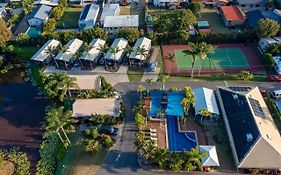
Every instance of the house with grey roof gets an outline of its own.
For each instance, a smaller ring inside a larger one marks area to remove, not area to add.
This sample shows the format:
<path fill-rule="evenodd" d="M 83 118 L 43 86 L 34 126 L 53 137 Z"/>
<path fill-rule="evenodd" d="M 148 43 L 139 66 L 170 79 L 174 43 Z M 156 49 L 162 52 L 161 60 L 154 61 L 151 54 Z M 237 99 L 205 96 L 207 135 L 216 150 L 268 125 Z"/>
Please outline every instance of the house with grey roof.
<path fill-rule="evenodd" d="M 31 13 L 29 19 L 27 20 L 29 25 L 31 26 L 38 27 L 36 26 L 40 26 L 47 20 L 48 20 L 50 14 L 52 9 L 52 7 L 45 5 L 40 5 L 36 7 L 35 7 Z"/>
<path fill-rule="evenodd" d="M 100 19 L 100 23 L 103 27 L 104 23 L 105 17 L 110 16 L 114 16 L 119 15 L 120 11 L 120 7 L 119 4 L 105 4 L 103 7 L 102 13 Z"/>
<path fill-rule="evenodd" d="M 100 8 L 99 9 L 99 5 L 93 4 L 88 4 L 83 7 L 83 10 L 80 15 L 78 24 L 81 29 L 86 29 L 93 28 L 96 24 L 96 23 Z"/>
<path fill-rule="evenodd" d="M 124 55 L 125 52 L 124 51 L 128 44 L 128 41 L 122 38 L 116 38 L 113 42 L 109 50 L 104 57 L 106 67 L 109 66 L 120 64 L 122 62 Z"/>
<path fill-rule="evenodd" d="M 103 27 L 106 32 L 111 35 L 114 35 L 119 29 L 126 28 L 138 28 L 139 26 L 139 15 L 120 15 L 116 16 L 106 16 L 105 18 Z"/>
<path fill-rule="evenodd" d="M 264 9 L 266 8 L 267 0 L 237 0 L 237 3 L 243 11 L 248 11 L 260 9 Z"/>
<path fill-rule="evenodd" d="M 137 40 L 133 48 L 133 51 L 130 53 L 129 58 L 129 64 L 130 66 L 135 65 L 143 66 L 144 65 L 147 63 L 147 57 L 150 51 L 151 47 L 151 40 L 145 37 L 142 37 Z"/>
<path fill-rule="evenodd" d="M 218 99 L 229 140 L 236 167 L 239 169 L 248 169 L 279 170 L 281 167 L 281 136 L 267 107 L 258 87 L 250 87 L 244 88 L 240 87 L 236 88 L 224 87 L 218 87 L 217 90 Z"/>
<path fill-rule="evenodd" d="M 0 18 L 2 18 L 7 14 L 6 9 L 6 5 L 7 7 L 8 3 L 0 3 Z"/>

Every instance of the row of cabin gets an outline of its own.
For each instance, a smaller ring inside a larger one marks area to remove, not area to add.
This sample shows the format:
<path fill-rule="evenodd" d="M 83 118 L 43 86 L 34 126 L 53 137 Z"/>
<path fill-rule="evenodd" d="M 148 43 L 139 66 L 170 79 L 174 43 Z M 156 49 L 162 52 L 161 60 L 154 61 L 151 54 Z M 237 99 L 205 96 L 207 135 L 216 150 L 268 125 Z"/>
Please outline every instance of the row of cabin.
<path fill-rule="evenodd" d="M 90 50 L 86 51 L 83 47 L 83 41 L 78 39 L 74 39 L 69 41 L 66 45 L 59 50 L 58 54 L 55 54 L 54 50 L 58 50 L 60 43 L 59 41 L 52 39 L 45 43 L 39 50 L 31 59 L 32 61 L 40 64 L 45 65 L 49 64 L 53 58 L 57 68 L 65 69 L 69 69 L 73 66 L 75 59 L 79 60 L 79 64 L 82 69 L 92 69 L 101 62 L 101 58 L 106 66 L 115 66 L 121 64 L 125 55 L 125 50 L 128 45 L 128 41 L 122 38 L 116 38 L 113 42 L 106 54 L 104 55 L 101 50 L 106 45 L 106 41 L 99 39 L 95 39 L 91 41 L 90 45 Z M 151 40 L 147 38 L 143 37 L 138 39 L 135 44 L 132 51 L 129 55 L 129 61 L 130 65 L 137 65 L 141 66 L 146 65 L 149 52 L 151 48 Z M 80 54 L 82 55 L 78 54 L 81 50 L 85 50 Z M 53 53 L 49 52 L 53 49 Z"/>

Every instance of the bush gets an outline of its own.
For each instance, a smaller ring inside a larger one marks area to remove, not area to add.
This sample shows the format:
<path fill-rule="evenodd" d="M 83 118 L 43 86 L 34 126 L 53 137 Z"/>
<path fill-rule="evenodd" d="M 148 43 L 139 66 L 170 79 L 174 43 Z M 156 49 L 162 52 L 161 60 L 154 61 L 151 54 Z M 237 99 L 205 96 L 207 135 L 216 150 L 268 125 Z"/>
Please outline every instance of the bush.
<path fill-rule="evenodd" d="M 0 150 L 0 157 L 1 161 L 6 160 L 13 163 L 15 166 L 15 170 L 14 174 L 19 175 L 30 175 L 30 163 L 27 157 L 26 153 L 20 152 L 18 148 L 13 148 L 13 149 L 6 151 L 4 151 Z"/>
<path fill-rule="evenodd" d="M 95 139 L 96 139 L 100 136 L 97 128 L 95 128 L 91 133 L 92 138 Z"/>
<path fill-rule="evenodd" d="M 58 164 L 64 157 L 66 150 L 63 144 L 61 142 L 58 147 L 55 156 L 56 154 L 56 163 Z"/>
<path fill-rule="evenodd" d="M 274 66 L 274 61 L 272 57 L 272 54 L 268 53 L 266 53 L 262 56 L 264 57 L 264 62 L 267 66 L 272 67 Z"/>
<path fill-rule="evenodd" d="M 242 70 L 237 76 L 238 79 L 241 80 L 248 81 L 253 79 L 254 77 L 252 73 L 249 72 L 251 71 L 248 71 Z"/>
<path fill-rule="evenodd" d="M 99 142 L 100 141 L 92 140 L 87 140 L 86 143 L 85 149 L 86 151 L 91 153 L 95 153 L 100 150 L 101 146 Z"/>
<path fill-rule="evenodd" d="M 40 152 L 40 159 L 37 164 L 36 167 L 36 175 L 53 175 L 55 171 L 56 167 L 56 155 L 59 143 L 59 139 L 56 133 L 51 133 L 48 138 L 42 142 L 39 152 Z"/>
<path fill-rule="evenodd" d="M 103 146 L 103 147 L 108 148 L 112 146 L 113 145 L 113 141 L 109 135 L 107 135 L 103 134 L 102 136 L 101 134 L 101 142 Z"/>

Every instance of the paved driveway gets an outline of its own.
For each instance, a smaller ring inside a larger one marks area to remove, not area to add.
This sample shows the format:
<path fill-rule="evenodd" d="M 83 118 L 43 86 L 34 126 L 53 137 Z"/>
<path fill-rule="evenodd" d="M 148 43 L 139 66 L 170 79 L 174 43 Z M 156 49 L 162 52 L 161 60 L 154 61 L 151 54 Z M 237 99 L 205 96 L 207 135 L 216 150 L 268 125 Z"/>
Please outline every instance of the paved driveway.
<path fill-rule="evenodd" d="M 66 71 L 68 75 L 76 77 L 84 75 L 83 76 L 87 75 L 87 77 L 90 77 L 92 74 L 94 80 L 96 76 L 102 76 L 110 83 L 114 86 L 119 83 L 124 82 L 129 82 L 128 75 L 127 77 L 127 72 L 128 66 L 122 64 L 117 72 L 109 72 L 105 70 L 103 66 L 99 66 L 97 67 L 93 70 L 82 70 L 75 68 L 70 69 L 72 70 L 68 70 Z M 44 72 L 47 76 L 48 75 L 55 72 L 57 73 L 65 71 L 65 70 L 58 69 L 57 70 L 55 66 L 50 66 L 46 68 Z"/>

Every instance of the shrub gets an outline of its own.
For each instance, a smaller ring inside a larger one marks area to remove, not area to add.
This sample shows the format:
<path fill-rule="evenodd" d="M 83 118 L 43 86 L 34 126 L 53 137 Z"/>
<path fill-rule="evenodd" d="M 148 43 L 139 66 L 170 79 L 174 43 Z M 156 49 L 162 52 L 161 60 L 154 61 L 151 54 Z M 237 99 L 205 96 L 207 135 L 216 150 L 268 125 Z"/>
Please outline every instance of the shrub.
<path fill-rule="evenodd" d="M 272 57 L 272 54 L 268 53 L 266 53 L 262 56 L 264 57 L 264 61 L 266 65 L 271 67 L 274 66 L 274 61 Z"/>
<path fill-rule="evenodd" d="M 38 162 L 36 166 L 36 175 L 53 175 L 55 171 L 56 167 L 56 154 L 58 147 L 59 143 L 59 139 L 56 133 L 51 133 L 48 138 L 42 142 L 39 152 L 40 152 L 40 158 L 41 158 Z"/>
<path fill-rule="evenodd" d="M 238 79 L 246 81 L 252 80 L 254 77 L 252 73 L 249 72 L 251 71 L 248 71 L 242 70 L 237 76 Z"/>
<path fill-rule="evenodd" d="M 60 163 L 58 162 L 61 161 L 63 158 L 65 154 L 66 150 L 63 144 L 61 142 L 58 147 L 55 156 L 56 154 L 56 163 Z"/>
<path fill-rule="evenodd" d="M 100 141 L 92 140 L 87 140 L 86 143 L 85 150 L 88 152 L 92 153 L 96 153 L 101 147 L 100 143 L 98 142 Z"/>
<path fill-rule="evenodd" d="M 91 133 L 92 138 L 95 139 L 96 139 L 100 136 L 97 128 L 95 128 Z"/>

